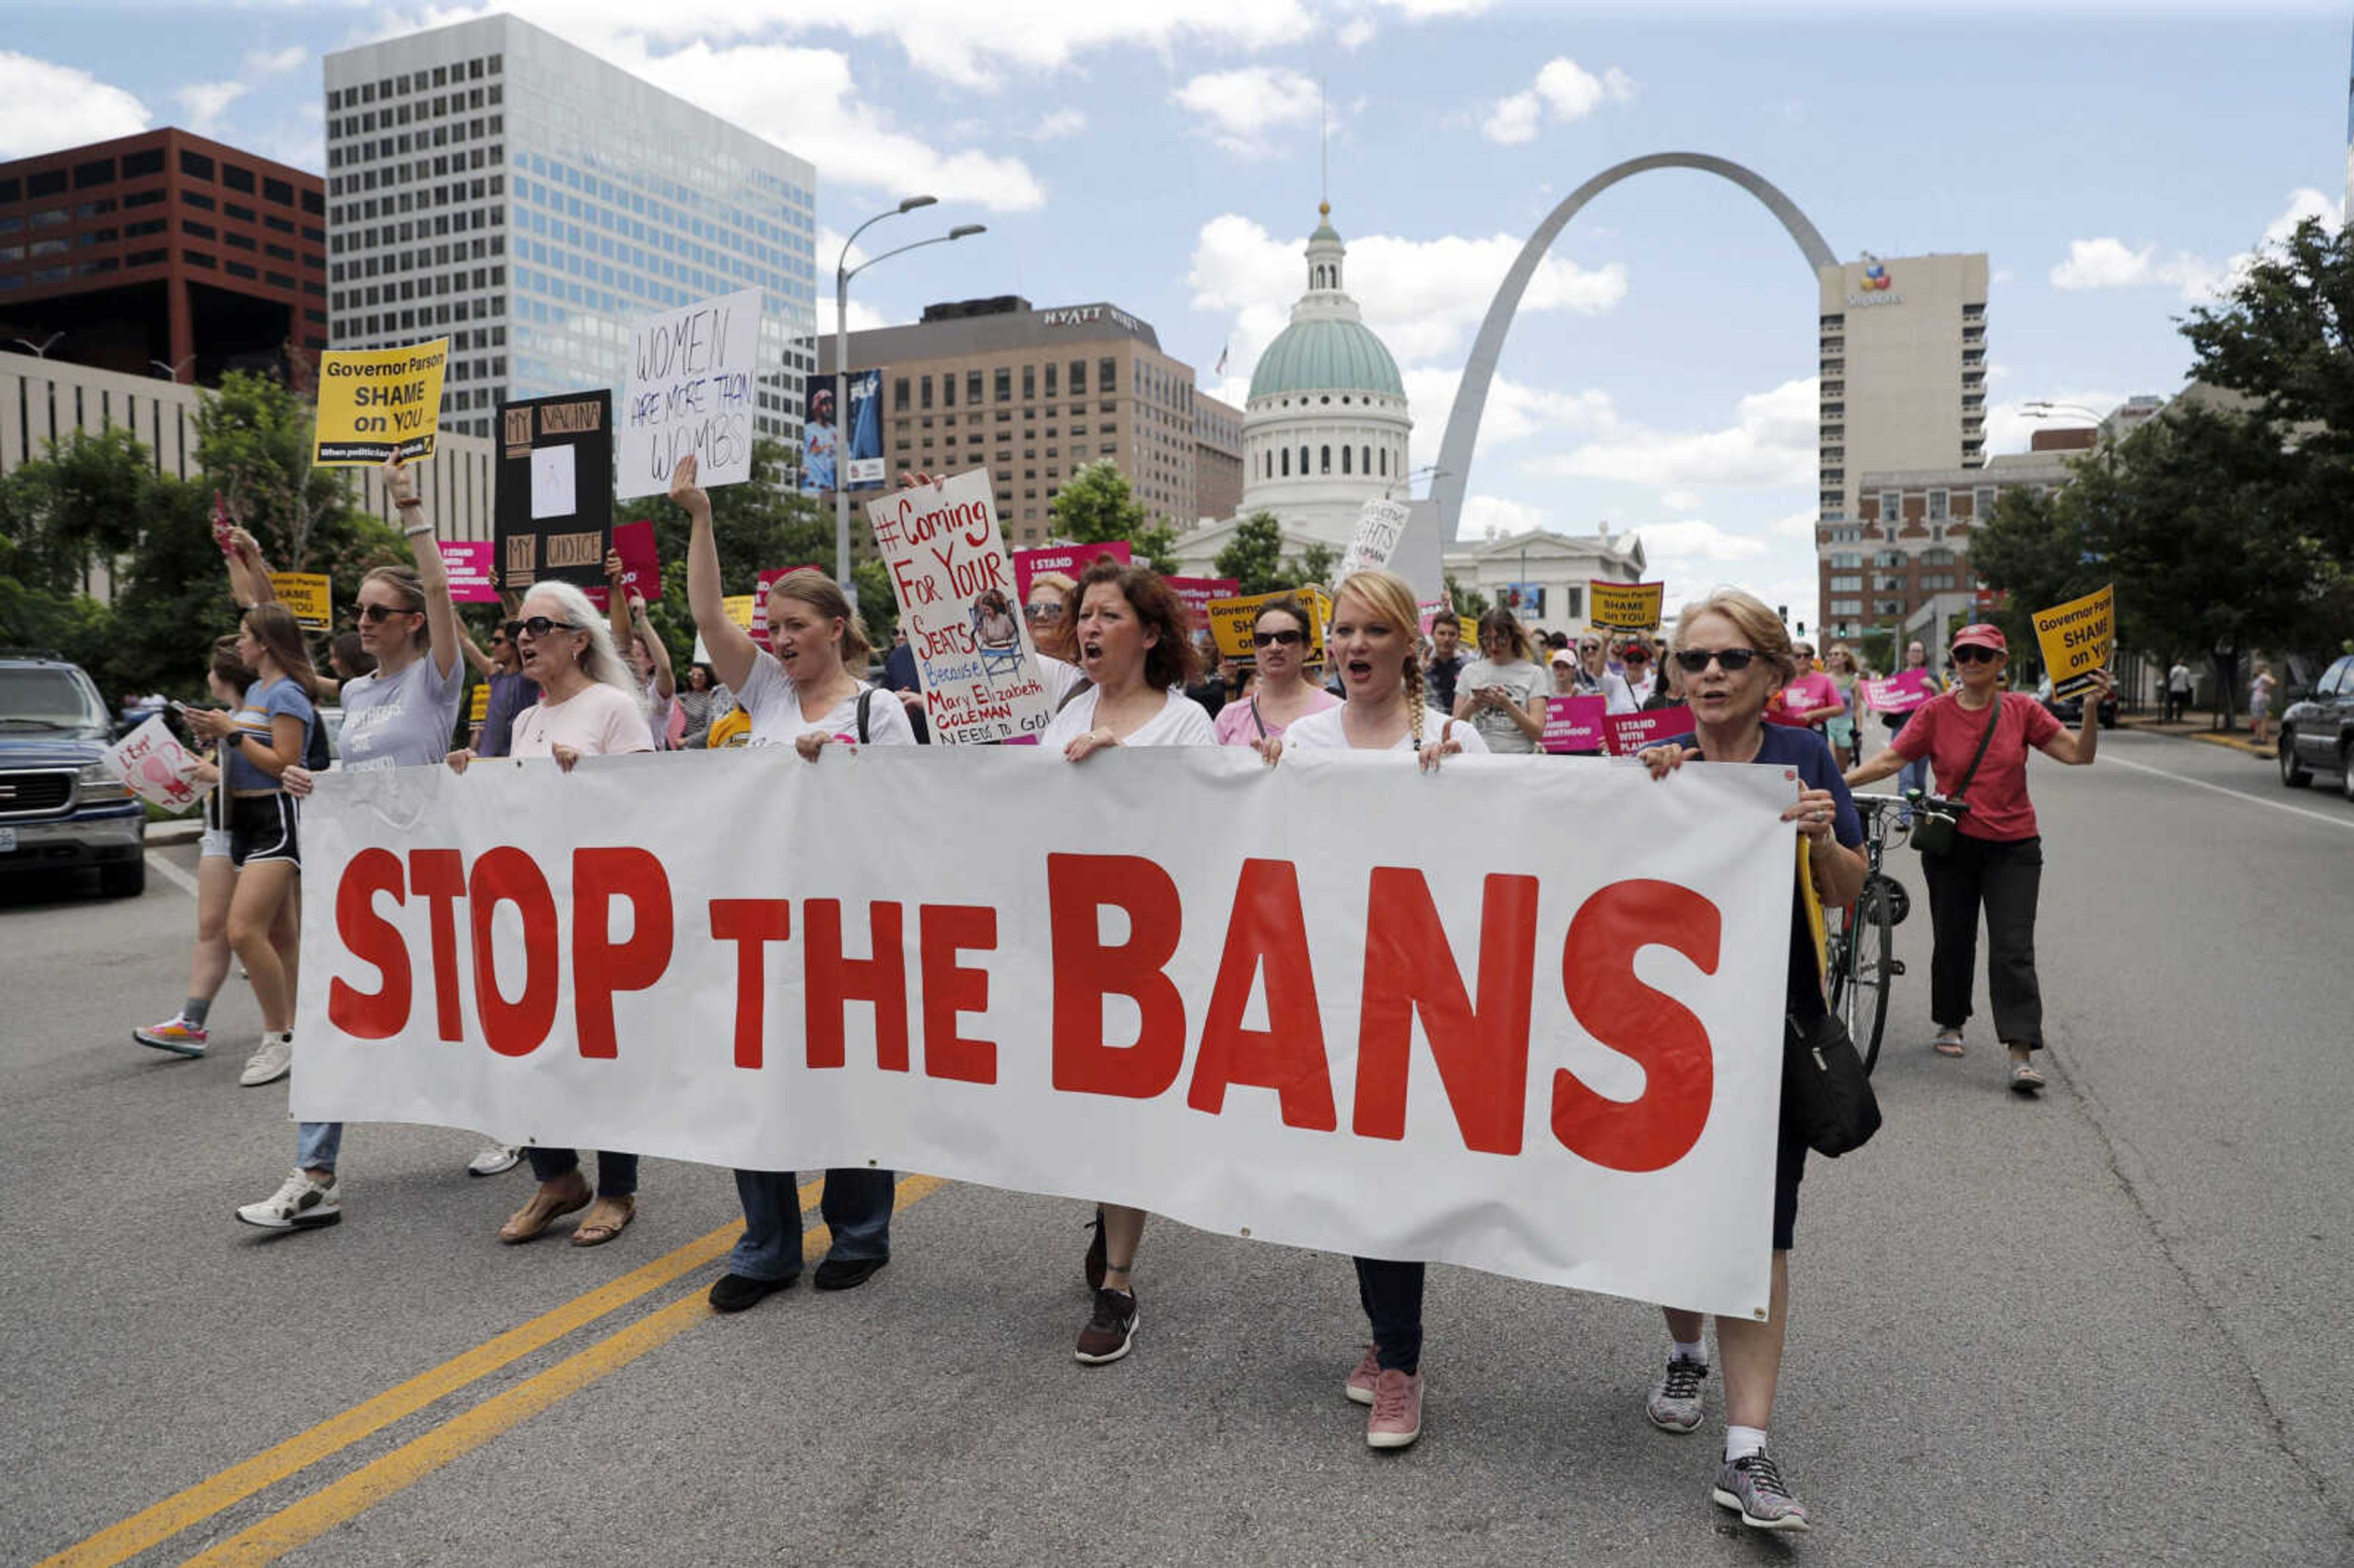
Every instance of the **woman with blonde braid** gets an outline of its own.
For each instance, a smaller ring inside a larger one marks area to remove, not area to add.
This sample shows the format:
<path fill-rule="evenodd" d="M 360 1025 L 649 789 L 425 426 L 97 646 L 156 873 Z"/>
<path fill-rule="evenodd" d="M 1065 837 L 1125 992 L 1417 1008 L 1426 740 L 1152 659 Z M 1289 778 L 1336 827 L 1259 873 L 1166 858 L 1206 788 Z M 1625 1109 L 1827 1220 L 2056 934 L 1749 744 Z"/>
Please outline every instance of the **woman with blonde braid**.
<path fill-rule="evenodd" d="M 1423 674 L 1416 649 L 1415 596 L 1405 580 L 1384 570 L 1352 573 L 1337 588 L 1326 652 L 1341 673 L 1345 697 L 1341 705 L 1298 719 L 1280 736 L 1257 743 L 1270 766 L 1288 749 L 1346 748 L 1413 753 L 1423 770 L 1435 770 L 1446 756 L 1490 750 L 1476 729 L 1426 705 Z M 1362 1301 L 1375 1341 L 1344 1381 L 1348 1399 L 1371 1406 L 1365 1441 L 1375 1449 L 1410 1446 L 1419 1436 L 1422 1386 L 1419 1365 L 1425 1266 L 1422 1262 L 1354 1258 Z"/>

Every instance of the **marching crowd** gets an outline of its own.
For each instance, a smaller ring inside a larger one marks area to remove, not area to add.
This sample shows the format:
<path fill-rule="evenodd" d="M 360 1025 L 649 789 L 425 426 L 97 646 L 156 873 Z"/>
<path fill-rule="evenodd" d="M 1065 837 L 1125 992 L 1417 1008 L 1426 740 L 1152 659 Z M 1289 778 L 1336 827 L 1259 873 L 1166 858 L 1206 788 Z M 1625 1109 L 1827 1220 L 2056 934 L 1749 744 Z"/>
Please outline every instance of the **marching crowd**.
<path fill-rule="evenodd" d="M 1104 556 L 1079 575 L 1036 577 L 1023 604 L 1053 710 L 1042 744 L 1076 766 L 1114 747 L 1248 746 L 1271 768 L 1292 749 L 1354 747 L 1433 771 L 1458 755 L 1538 751 L 1550 694 L 1603 696 L 1612 712 L 1687 706 L 1691 729 L 1641 754 L 1654 778 L 1689 764 L 1776 763 L 1802 780 L 1783 818 L 1808 845 L 1793 898 L 1785 1007 L 1796 1022 L 1822 1016 L 1825 992 L 1808 908 L 1850 906 L 1867 872 L 1851 784 L 1934 768 L 1940 790 L 1968 798 L 1955 850 L 1925 861 L 1936 943 L 1931 1006 L 1939 1053 L 1962 1054 L 1980 908 L 1987 916 L 1994 1022 L 2022 1094 L 2041 1086 L 2031 1055 L 2042 1043 L 2032 938 L 2041 845 L 2024 781 L 2028 749 L 2073 764 L 2094 759 L 2095 699 L 2071 733 L 2031 699 L 2000 690 L 2007 647 L 1994 627 L 1965 627 L 1950 648 L 1958 683 L 1943 691 L 1916 641 L 1906 663 L 1933 691 L 1867 758 L 1862 672 L 1843 645 L 1824 664 L 1755 596 L 1723 588 L 1686 606 L 1663 647 L 1646 634 L 1533 641 L 1506 609 L 1480 616 L 1474 655 L 1446 615 L 1423 638 L 1413 589 L 1390 572 L 1358 571 L 1337 585 L 1318 679 L 1314 610 L 1297 598 L 1267 603 L 1251 626 L 1251 666 L 1220 668 L 1195 639 L 1184 604 L 1156 573 Z M 239 1082 L 265 1086 L 291 1071 L 298 953 L 301 803 L 328 765 L 319 708 L 332 695 L 342 705 L 341 768 L 468 767 L 486 756 L 551 758 L 535 787 L 557 792 L 582 758 L 675 747 L 788 746 L 812 762 L 831 745 L 917 745 L 924 737 L 912 653 L 893 648 L 878 690 L 863 679 L 874 652 L 839 585 L 814 570 L 781 577 L 768 589 L 766 648 L 727 615 L 707 500 L 687 457 L 670 489 L 689 517 L 687 597 L 706 658 L 677 678 L 668 652 L 610 560 L 611 606 L 601 614 L 578 587 L 549 581 L 532 586 L 481 649 L 459 622 L 438 543 L 404 467 L 386 467 L 413 561 L 368 572 L 357 597 L 358 624 L 321 674 L 249 535 L 223 538 L 240 630 L 212 647 L 207 682 L 221 707 L 183 710 L 193 732 L 212 743 L 188 993 L 175 1018 L 133 1032 L 140 1043 L 187 1056 L 206 1053 L 208 1012 L 235 956 L 250 980 L 264 1031 Z M 1788 1264 L 1808 1148 L 1785 1107 L 1772 1191 L 1772 1308 L 1766 1321 L 1718 1320 L 1727 1426 L 1712 1496 L 1761 1530 L 1807 1529 L 1807 1516 L 1766 1446 L 1788 1319 Z M 1354 1266 L 1372 1343 L 1341 1383 L 1375 1448 L 1406 1447 L 1421 1434 L 1424 1264 L 1360 1256 Z M 630 1151 L 598 1150 L 593 1182 L 573 1149 L 528 1148 L 535 1189 L 496 1231 L 504 1245 L 534 1241 L 573 1213 L 572 1246 L 611 1243 L 636 1217 L 640 1161 Z M 708 1296 L 716 1310 L 739 1312 L 793 1282 L 801 1268 L 801 1216 L 792 1171 L 737 1171 L 746 1230 Z M 1134 1346 L 1144 1211 L 1103 1202 L 1084 1265 L 1093 1307 L 1074 1344 L 1080 1363 L 1112 1363 Z M 893 1172 L 828 1171 L 820 1208 L 832 1237 L 813 1283 L 833 1291 L 861 1285 L 889 1260 Z M 340 1222 L 342 1124 L 302 1123 L 292 1171 L 273 1194 L 237 1211 L 239 1221 L 277 1231 Z M 1712 1364 L 1702 1316 L 1663 1303 L 1668 1347 L 1645 1411 L 1666 1432 L 1695 1431 Z M 485 716 L 453 751 L 470 665 L 490 687 Z M 494 1145 L 468 1167 L 487 1176 L 517 1163 L 516 1149 Z"/>

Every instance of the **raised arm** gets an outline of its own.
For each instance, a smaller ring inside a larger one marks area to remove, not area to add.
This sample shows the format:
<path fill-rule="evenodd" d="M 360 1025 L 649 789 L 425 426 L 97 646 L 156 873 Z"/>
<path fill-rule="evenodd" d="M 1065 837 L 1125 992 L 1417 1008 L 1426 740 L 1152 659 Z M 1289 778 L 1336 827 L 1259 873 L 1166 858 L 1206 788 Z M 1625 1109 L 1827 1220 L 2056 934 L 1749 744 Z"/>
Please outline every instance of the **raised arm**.
<path fill-rule="evenodd" d="M 2039 748 L 2056 760 L 2071 766 L 2089 766 L 2095 758 L 2099 736 L 2098 708 L 2114 689 L 2114 681 L 2105 670 L 2094 672 L 2095 687 L 2083 694 L 2083 711 L 2079 727 L 2073 734 L 2062 729 L 2044 741 Z"/>
<path fill-rule="evenodd" d="M 461 657 L 461 633 L 451 595 L 447 567 L 440 551 L 433 523 L 424 517 L 412 471 L 396 455 L 383 465 L 383 475 L 394 501 L 421 586 L 429 640 L 429 655 L 445 680 L 452 674 Z"/>
<path fill-rule="evenodd" d="M 657 694 L 665 701 L 673 698 L 676 692 L 673 663 L 665 643 L 652 626 L 643 596 L 633 589 L 627 591 L 628 611 L 641 645 L 646 650 L 654 672 L 654 684 Z"/>
<path fill-rule="evenodd" d="M 616 649 L 627 664 L 629 645 L 633 633 L 628 597 L 623 586 L 625 568 L 617 551 L 609 549 L 604 561 L 608 589 L 608 610 L 610 633 Z"/>
<path fill-rule="evenodd" d="M 227 535 L 227 565 L 234 600 L 241 609 L 276 600 L 276 594 L 257 540 L 243 527 L 233 527 Z"/>
<path fill-rule="evenodd" d="M 688 514 L 691 528 L 687 550 L 689 606 L 716 678 L 732 691 L 741 692 L 754 667 L 758 650 L 748 631 L 737 625 L 726 613 L 707 494 L 696 485 L 697 459 L 691 453 L 680 459 L 670 485 L 669 497 Z"/>

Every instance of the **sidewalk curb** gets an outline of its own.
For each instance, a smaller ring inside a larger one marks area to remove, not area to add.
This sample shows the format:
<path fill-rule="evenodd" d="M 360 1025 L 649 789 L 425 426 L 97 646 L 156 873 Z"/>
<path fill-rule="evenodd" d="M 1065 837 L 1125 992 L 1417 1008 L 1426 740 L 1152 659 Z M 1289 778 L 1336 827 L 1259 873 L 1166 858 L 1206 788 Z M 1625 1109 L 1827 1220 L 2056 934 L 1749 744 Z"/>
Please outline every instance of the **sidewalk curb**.
<path fill-rule="evenodd" d="M 164 822 L 152 822 L 146 827 L 145 841 L 149 846 L 192 842 L 200 839 L 205 830 L 203 821 L 199 819 Z"/>
<path fill-rule="evenodd" d="M 2192 740 L 2241 751 L 2250 756 L 2267 760 L 2274 759 L 2276 753 L 2274 748 L 2258 747 L 2253 741 L 2238 735 L 2182 726 L 2168 726 L 2158 722 L 2127 718 L 2121 720 L 2118 727 L 2166 738 Z"/>

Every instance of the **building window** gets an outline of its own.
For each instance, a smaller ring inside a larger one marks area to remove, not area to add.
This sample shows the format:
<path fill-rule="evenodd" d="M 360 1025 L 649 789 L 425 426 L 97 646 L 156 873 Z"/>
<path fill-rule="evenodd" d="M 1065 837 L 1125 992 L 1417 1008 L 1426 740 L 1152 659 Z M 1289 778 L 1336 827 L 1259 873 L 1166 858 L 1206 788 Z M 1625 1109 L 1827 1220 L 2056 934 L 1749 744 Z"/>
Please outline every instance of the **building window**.
<path fill-rule="evenodd" d="M 190 150 L 183 149 L 179 156 L 180 172 L 185 175 L 209 181 L 214 177 L 215 166 L 211 158 Z"/>
<path fill-rule="evenodd" d="M 966 384 L 966 400 L 968 404 L 976 406 L 983 402 L 982 381 L 982 373 L 977 369 L 967 372 Z"/>
<path fill-rule="evenodd" d="M 1320 472 L 1326 474 L 1331 473 L 1331 448 L 1328 445 L 1320 449 Z"/>
<path fill-rule="evenodd" d="M 1386 477 L 1389 471 L 1387 448 L 1381 450 L 1379 456 L 1380 471 L 1383 476 Z"/>
<path fill-rule="evenodd" d="M 1981 522 L 1992 516 L 1997 505 L 1997 493 L 1994 486 L 1978 487 L 1973 493 L 1975 517 Z"/>
<path fill-rule="evenodd" d="M 1026 365 L 1022 367 L 1022 398 L 1026 402 L 1034 400 L 1036 394 L 1036 374 L 1034 366 Z"/>
<path fill-rule="evenodd" d="M 1283 477 L 1290 477 L 1290 464 L 1289 450 L 1287 447 L 1282 452 L 1281 471 Z"/>
<path fill-rule="evenodd" d="M 900 376 L 894 379 L 894 412 L 905 413 L 909 407 L 910 385 L 907 377 Z"/>
<path fill-rule="evenodd" d="M 1352 450 L 1343 445 L 1341 449 L 1341 472 L 1345 475 L 1352 473 Z"/>
<path fill-rule="evenodd" d="M 919 406 L 924 410 L 930 410 L 934 405 L 934 377 L 928 374 L 920 377 L 918 389 Z"/>
<path fill-rule="evenodd" d="M 1927 492 L 1927 519 L 1931 521 L 1945 521 L 1948 515 L 1948 492 L 1944 489 L 1932 489 Z"/>
<path fill-rule="evenodd" d="M 1102 357 L 1097 363 L 1097 393 L 1108 396 L 1116 392 L 1116 361 L 1110 357 Z M 1074 392 L 1077 390 L 1075 379 Z"/>
<path fill-rule="evenodd" d="M 1902 492 L 1890 490 L 1882 492 L 1879 498 L 1880 517 L 1882 522 L 1893 522 L 1902 516 Z"/>

